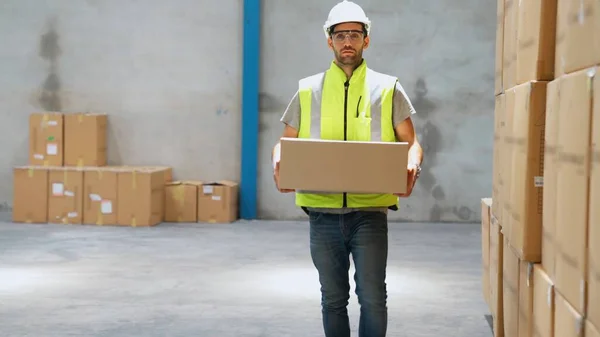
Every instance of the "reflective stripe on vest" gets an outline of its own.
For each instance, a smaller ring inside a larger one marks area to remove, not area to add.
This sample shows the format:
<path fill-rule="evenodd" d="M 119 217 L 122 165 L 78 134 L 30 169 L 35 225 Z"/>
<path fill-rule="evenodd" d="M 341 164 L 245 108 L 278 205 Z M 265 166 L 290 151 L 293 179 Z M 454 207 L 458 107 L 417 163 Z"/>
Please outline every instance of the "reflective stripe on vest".
<path fill-rule="evenodd" d="M 346 135 L 346 140 L 396 142 L 392 118 L 392 108 L 393 96 L 397 78 L 369 70 L 364 62 L 354 72 L 349 82 L 347 102 Z M 308 77 L 299 81 L 299 96 L 301 111 L 299 138 L 306 138 L 336 140 L 344 140 L 344 83 L 346 79 L 345 73 L 333 62 L 330 69 L 325 72 Z M 309 193 L 297 192 L 296 197 L 297 206 L 337 208 L 342 206 L 342 193 Z M 397 197 L 390 194 L 349 194 L 347 196 L 347 206 L 352 208 L 359 207 L 387 207 L 397 203 Z"/>

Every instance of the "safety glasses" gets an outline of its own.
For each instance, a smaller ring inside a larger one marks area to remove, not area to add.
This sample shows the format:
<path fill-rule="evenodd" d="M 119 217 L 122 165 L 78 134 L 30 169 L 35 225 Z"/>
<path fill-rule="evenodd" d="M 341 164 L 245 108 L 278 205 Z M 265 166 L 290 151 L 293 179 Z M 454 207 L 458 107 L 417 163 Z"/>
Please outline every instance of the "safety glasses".
<path fill-rule="evenodd" d="M 364 32 L 357 30 L 342 30 L 344 31 L 340 31 L 332 32 L 331 36 L 334 41 L 339 43 L 343 42 L 348 38 L 349 38 L 351 42 L 357 42 L 361 40 L 362 40 Z"/>

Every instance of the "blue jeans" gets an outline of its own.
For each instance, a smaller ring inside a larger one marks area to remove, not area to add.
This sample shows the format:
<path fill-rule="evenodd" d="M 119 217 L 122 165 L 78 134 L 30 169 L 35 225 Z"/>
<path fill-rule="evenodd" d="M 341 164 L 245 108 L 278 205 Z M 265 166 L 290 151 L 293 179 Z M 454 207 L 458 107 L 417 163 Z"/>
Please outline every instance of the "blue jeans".
<path fill-rule="evenodd" d="M 323 326 L 326 337 L 350 337 L 350 328 L 347 307 L 350 295 L 349 274 L 350 261 L 348 256 L 352 254 L 356 272 L 354 276 L 356 287 L 356 293 L 360 306 L 359 337 L 385 337 L 387 329 L 387 307 L 386 272 L 388 249 L 388 231 L 387 214 L 380 212 L 361 211 L 344 214 L 330 214 L 311 211 L 309 215 L 310 223 L 310 249 L 312 260 L 318 272 L 321 289 L 321 299 Z"/>

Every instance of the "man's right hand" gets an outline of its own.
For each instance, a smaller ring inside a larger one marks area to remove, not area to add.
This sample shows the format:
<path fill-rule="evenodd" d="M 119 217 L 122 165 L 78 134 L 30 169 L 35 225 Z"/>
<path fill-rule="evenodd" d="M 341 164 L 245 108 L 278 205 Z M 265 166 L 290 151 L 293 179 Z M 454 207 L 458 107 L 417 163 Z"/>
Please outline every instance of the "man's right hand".
<path fill-rule="evenodd" d="M 275 147 L 273 151 L 272 155 L 274 174 L 274 179 L 277 189 L 282 193 L 287 193 L 294 192 L 294 190 L 292 189 L 281 189 L 279 185 L 279 179 L 280 157 L 280 143 L 278 143 Z"/>
<path fill-rule="evenodd" d="M 283 189 L 279 187 L 279 171 L 280 163 L 278 160 L 275 165 L 274 174 L 274 179 L 277 189 L 282 193 L 290 193 L 295 191 L 296 190 L 290 189 Z"/>

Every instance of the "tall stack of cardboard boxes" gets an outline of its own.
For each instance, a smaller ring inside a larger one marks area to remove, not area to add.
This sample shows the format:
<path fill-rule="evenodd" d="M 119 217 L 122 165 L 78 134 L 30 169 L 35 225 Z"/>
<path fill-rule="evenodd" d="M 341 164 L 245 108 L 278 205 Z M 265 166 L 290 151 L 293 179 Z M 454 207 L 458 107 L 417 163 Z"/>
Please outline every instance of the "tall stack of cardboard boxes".
<path fill-rule="evenodd" d="M 198 182 L 190 186 L 193 190 L 191 194 L 179 194 L 178 183 L 172 180 L 172 167 L 144 166 L 107 166 L 107 130 L 108 118 L 107 114 L 42 112 L 31 114 L 29 118 L 29 165 L 14 168 L 13 222 L 22 223 L 48 223 L 133 226 L 153 226 L 163 222 L 231 222 L 237 218 L 237 184 L 232 182 Z"/>
<path fill-rule="evenodd" d="M 483 268 L 491 274 L 483 280 L 484 295 L 494 318 L 495 336 L 586 337 L 600 337 L 600 83 L 598 79 L 600 60 L 600 0 L 498 0 L 498 20 L 497 24 L 493 186 L 491 207 L 486 199 L 482 199 Z"/>

